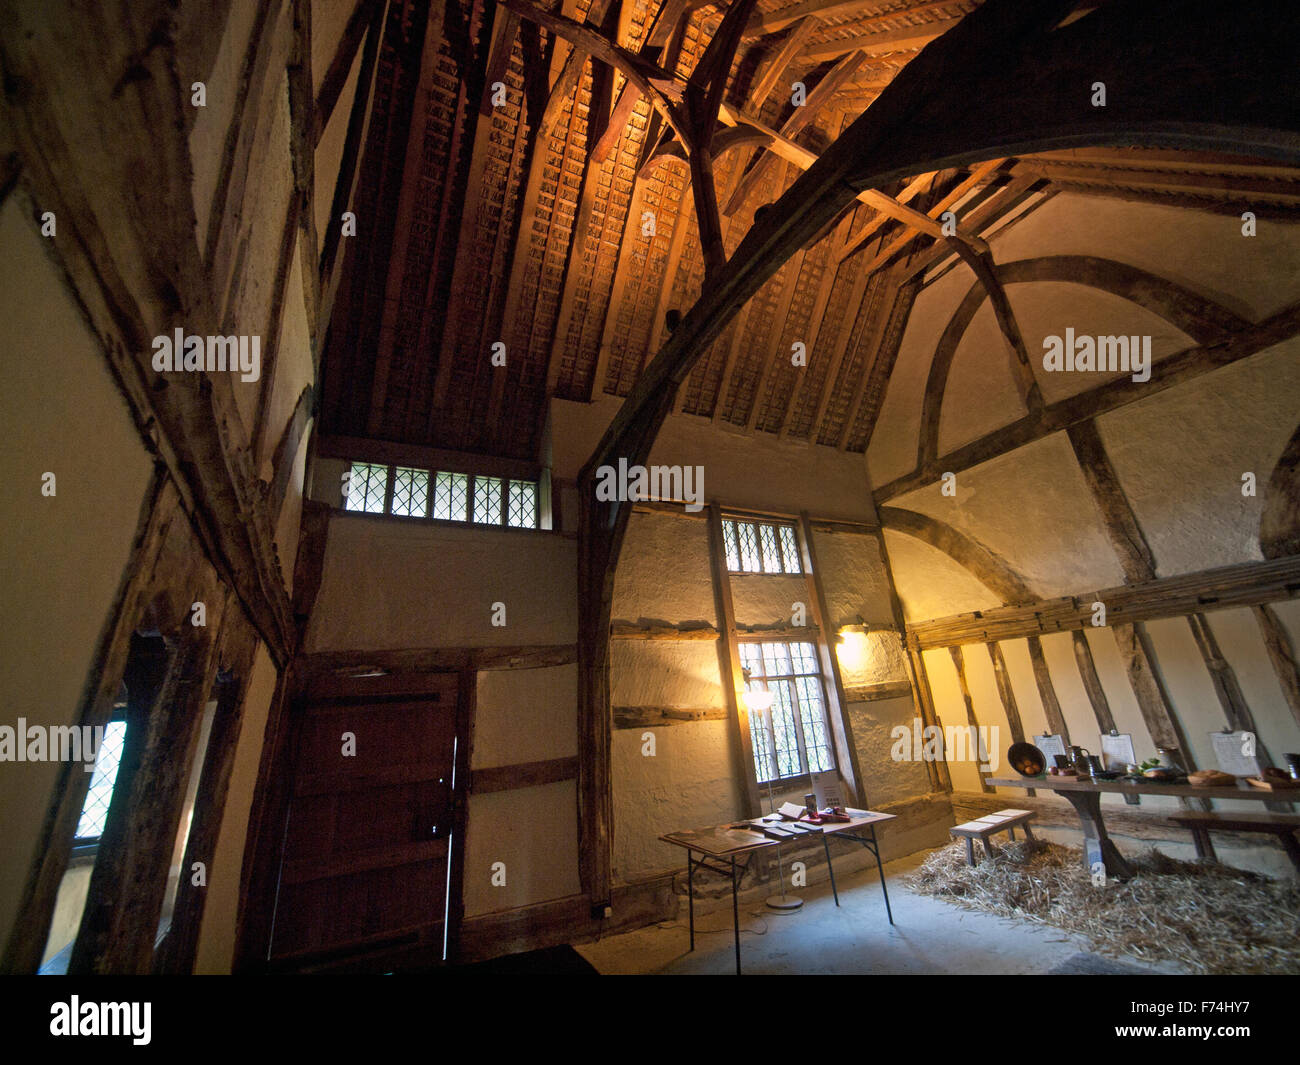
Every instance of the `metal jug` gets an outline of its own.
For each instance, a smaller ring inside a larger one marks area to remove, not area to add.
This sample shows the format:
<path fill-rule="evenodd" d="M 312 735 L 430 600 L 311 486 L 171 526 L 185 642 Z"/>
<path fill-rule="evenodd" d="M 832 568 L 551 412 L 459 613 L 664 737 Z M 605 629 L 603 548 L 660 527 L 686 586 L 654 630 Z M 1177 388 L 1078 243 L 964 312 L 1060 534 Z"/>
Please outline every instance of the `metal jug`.
<path fill-rule="evenodd" d="M 1081 774 L 1089 774 L 1089 764 L 1088 759 L 1090 752 L 1085 748 L 1078 746 L 1071 745 L 1068 749 L 1070 753 L 1071 765 Z"/>

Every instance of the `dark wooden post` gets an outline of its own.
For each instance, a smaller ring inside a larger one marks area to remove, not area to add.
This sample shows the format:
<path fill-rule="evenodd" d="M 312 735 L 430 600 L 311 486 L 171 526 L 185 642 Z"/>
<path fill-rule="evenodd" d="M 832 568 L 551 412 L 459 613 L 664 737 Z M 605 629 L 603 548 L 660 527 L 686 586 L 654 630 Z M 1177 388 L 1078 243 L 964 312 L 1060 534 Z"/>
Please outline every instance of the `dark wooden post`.
<path fill-rule="evenodd" d="M 151 968 L 175 836 L 195 746 L 209 690 L 213 639 L 207 626 L 186 630 L 168 668 L 166 677 L 145 721 L 128 723 L 126 752 L 123 766 L 131 775 L 117 784 L 91 879 L 81 926 L 72 953 L 68 973 L 148 974 Z M 220 622 L 209 613 L 209 626 Z"/>

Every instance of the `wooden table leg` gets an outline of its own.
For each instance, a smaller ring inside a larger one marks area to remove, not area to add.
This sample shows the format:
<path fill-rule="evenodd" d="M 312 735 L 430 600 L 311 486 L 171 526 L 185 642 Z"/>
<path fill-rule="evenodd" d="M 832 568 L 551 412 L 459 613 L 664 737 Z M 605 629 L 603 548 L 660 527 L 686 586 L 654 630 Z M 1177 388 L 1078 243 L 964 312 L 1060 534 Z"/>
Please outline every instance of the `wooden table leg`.
<path fill-rule="evenodd" d="M 1209 832 L 1203 827 L 1195 827 L 1192 831 L 1193 839 L 1198 858 L 1207 859 L 1213 861 L 1218 861 Z"/>
<path fill-rule="evenodd" d="M 1278 838 L 1284 849 L 1297 870 L 1300 871 L 1300 843 L 1297 842 L 1296 836 L 1294 831 L 1289 830 L 1278 834 Z"/>
<path fill-rule="evenodd" d="M 1089 872 L 1094 862 L 1099 861 L 1103 862 L 1107 874 L 1118 879 L 1128 879 L 1134 875 L 1134 869 L 1120 853 L 1107 834 L 1102 817 L 1099 792 L 1058 791 L 1074 808 L 1079 818 L 1084 837 L 1084 866 Z"/>

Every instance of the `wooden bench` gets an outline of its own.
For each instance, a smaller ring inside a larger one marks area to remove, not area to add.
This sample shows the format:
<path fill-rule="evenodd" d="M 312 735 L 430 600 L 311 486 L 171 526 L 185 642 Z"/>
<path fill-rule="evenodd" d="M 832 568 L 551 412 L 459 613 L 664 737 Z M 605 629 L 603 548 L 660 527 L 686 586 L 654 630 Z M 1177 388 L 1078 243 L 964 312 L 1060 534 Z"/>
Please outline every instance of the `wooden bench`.
<path fill-rule="evenodd" d="M 1218 860 L 1209 834 L 1212 830 L 1271 834 L 1275 836 L 1295 867 L 1300 873 L 1300 844 L 1294 834 L 1300 826 L 1300 815 L 1268 813 L 1223 813 L 1190 811 L 1169 814 L 1170 820 L 1189 828 L 1192 834 L 1198 857 Z"/>
<path fill-rule="evenodd" d="M 1027 839 L 1034 839 L 1029 823 L 1034 817 L 1033 812 L 1019 809 L 1005 809 L 953 827 L 949 833 L 955 837 L 965 838 L 968 861 L 973 868 L 977 864 L 973 845 L 974 840 L 978 838 L 983 844 L 987 856 L 992 857 L 995 852 L 990 842 L 989 838 L 993 833 L 1006 830 L 1014 841 L 1016 825 L 1022 827 Z"/>

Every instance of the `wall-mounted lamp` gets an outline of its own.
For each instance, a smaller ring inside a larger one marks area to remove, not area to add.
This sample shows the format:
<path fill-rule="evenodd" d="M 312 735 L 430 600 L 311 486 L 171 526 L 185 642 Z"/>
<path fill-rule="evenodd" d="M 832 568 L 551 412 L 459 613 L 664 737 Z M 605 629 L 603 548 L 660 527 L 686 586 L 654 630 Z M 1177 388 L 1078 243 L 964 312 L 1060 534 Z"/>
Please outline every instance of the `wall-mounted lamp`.
<path fill-rule="evenodd" d="M 855 629 L 846 629 L 839 632 L 836 643 L 836 652 L 841 668 L 848 672 L 858 672 L 866 667 L 869 657 L 869 645 L 866 633 Z"/>
<path fill-rule="evenodd" d="M 747 710 L 751 713 L 761 713 L 770 709 L 773 703 L 773 692 L 764 690 L 746 690 L 742 696 Z"/>

